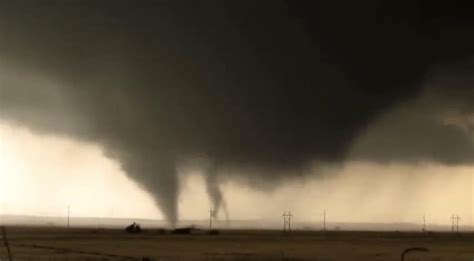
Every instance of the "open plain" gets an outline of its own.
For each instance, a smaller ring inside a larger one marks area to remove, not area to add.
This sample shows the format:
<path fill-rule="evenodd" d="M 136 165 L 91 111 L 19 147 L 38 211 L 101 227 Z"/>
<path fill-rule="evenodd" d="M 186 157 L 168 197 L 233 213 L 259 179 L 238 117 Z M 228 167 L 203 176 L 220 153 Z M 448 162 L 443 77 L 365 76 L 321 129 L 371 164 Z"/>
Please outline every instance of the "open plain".
<path fill-rule="evenodd" d="M 435 260 L 439 261 L 474 260 L 474 234 L 466 233 L 452 233 L 440 232 L 436 233 L 398 232 L 295 231 L 286 234 L 276 230 L 222 230 L 217 234 L 212 235 L 203 230 L 197 230 L 190 234 L 172 234 L 169 230 L 151 229 L 138 234 L 128 234 L 119 229 L 65 228 L 37 227 L 6 227 L 7 240 L 13 260 L 327 260 L 401 260 L 401 253 L 408 248 L 424 248 L 428 251 L 413 251 L 405 254 L 405 260 Z M 9 260 L 5 241 L 1 241 L 0 260 Z"/>

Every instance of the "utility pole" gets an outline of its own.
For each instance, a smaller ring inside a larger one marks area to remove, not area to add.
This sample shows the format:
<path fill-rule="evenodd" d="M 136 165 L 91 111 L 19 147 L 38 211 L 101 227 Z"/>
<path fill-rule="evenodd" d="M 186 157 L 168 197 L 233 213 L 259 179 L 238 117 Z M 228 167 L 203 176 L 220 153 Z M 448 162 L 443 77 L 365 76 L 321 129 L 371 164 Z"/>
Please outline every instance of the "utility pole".
<path fill-rule="evenodd" d="M 424 214 L 423 219 L 423 223 L 422 232 L 425 232 L 426 230 L 426 217 Z"/>
<path fill-rule="evenodd" d="M 451 228 L 451 232 L 454 232 L 454 222 L 455 218 L 454 214 L 452 214 L 451 219 L 452 223 Z"/>
<path fill-rule="evenodd" d="M 454 232 L 455 222 L 455 218 L 454 214 L 452 214 L 451 219 L 452 223 L 451 228 L 451 232 Z"/>
<path fill-rule="evenodd" d="M 70 205 L 68 205 L 68 209 L 67 224 L 68 229 L 70 226 Z"/>
<path fill-rule="evenodd" d="M 283 232 L 286 232 L 287 222 L 287 215 L 285 211 L 282 215 L 283 219 Z"/>
<path fill-rule="evenodd" d="M 451 218 L 452 222 L 451 230 L 453 233 L 455 229 L 457 233 L 458 231 L 459 233 L 459 221 L 462 219 L 456 214 L 457 215 L 452 214 Z"/>
<path fill-rule="evenodd" d="M 290 211 L 288 214 L 288 230 L 291 231 L 291 219 L 292 215 Z"/>
<path fill-rule="evenodd" d="M 326 209 L 324 209 L 323 216 L 323 231 L 326 231 Z"/>
<path fill-rule="evenodd" d="M 461 218 L 460 219 L 459 215 L 456 215 L 456 232 L 459 232 L 459 222 Z"/>
<path fill-rule="evenodd" d="M 287 232 L 291 231 L 291 218 L 292 216 L 291 211 L 287 211 L 289 212 L 284 212 L 282 216 L 283 216 L 283 230 L 284 232 L 289 231 Z"/>
<path fill-rule="evenodd" d="M 212 207 L 209 211 L 210 214 L 209 219 L 209 230 L 212 230 L 212 224 L 213 216 L 213 212 Z"/>

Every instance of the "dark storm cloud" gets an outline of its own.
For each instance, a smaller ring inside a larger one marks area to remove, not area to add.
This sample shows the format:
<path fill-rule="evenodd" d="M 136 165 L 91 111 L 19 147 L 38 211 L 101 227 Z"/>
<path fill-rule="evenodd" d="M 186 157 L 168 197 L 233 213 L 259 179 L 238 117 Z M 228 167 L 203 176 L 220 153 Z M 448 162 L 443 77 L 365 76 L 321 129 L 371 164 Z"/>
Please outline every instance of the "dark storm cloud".
<path fill-rule="evenodd" d="M 412 101 L 420 94 L 422 84 L 431 65 L 458 62 L 471 55 L 473 23 L 457 9 L 428 3 L 382 4 L 377 2 L 321 4 L 310 1 L 287 2 L 272 1 L 36 1 L 2 2 L 0 10 L 0 50 L 2 81 L 0 88 L 0 117 L 25 125 L 39 132 L 66 135 L 100 144 L 108 156 L 118 160 L 127 174 L 152 193 L 166 217 L 173 223 L 177 220 L 177 198 L 179 191 L 175 165 L 194 157 L 205 157 L 213 164 L 206 179 L 212 202 L 217 205 L 223 201 L 216 174 L 225 166 L 252 170 L 269 182 L 279 178 L 282 173 L 298 172 L 311 161 L 340 162 L 347 158 L 355 138 L 361 136 L 376 118 L 394 106 Z M 460 134 L 457 126 L 448 126 L 450 135 L 440 144 L 438 139 L 445 136 L 442 124 L 433 124 L 423 118 L 416 124 L 435 128 L 434 144 L 411 152 L 416 159 L 418 152 L 424 154 L 420 158 L 444 162 L 472 162 L 472 154 L 455 154 L 448 159 L 438 152 L 440 147 L 447 148 L 468 138 Z M 374 150 L 368 145 L 355 154 L 358 159 L 375 160 L 385 156 L 405 160 L 389 150 Z M 454 104 L 473 104 L 464 94 L 452 99 Z M 465 94 L 468 85 L 449 86 Z"/>

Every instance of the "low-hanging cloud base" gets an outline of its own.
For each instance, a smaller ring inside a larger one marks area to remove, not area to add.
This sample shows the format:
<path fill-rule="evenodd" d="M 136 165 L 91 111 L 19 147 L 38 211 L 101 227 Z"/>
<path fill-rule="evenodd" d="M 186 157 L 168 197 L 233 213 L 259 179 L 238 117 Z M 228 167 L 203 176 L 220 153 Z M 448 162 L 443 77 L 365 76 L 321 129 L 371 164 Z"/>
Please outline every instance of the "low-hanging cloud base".
<path fill-rule="evenodd" d="M 270 3 L 219 3 L 203 2 L 187 5 L 165 1 L 144 1 L 130 5 L 125 1 L 50 1 L 0 4 L 0 29 L 3 40 L 0 44 L 0 118 L 27 126 L 36 132 L 67 136 L 99 144 L 107 156 L 118 161 L 127 174 L 153 195 L 162 212 L 172 225 L 178 220 L 177 203 L 179 192 L 177 168 L 181 163 L 204 158 L 209 197 L 217 209 L 224 200 L 218 182 L 227 170 L 254 182 L 254 186 L 266 186 L 303 175 L 313 162 L 336 164 L 351 159 L 384 162 L 400 161 L 404 162 L 431 161 L 446 164 L 471 164 L 474 158 L 472 133 L 473 95 L 469 77 L 473 67 L 465 60 L 472 54 L 474 42 L 469 32 L 473 27 L 472 19 L 451 19 L 444 13 L 462 11 L 452 6 L 396 5 L 381 5 L 375 2 L 343 8 L 332 4 L 274 2 Z"/>

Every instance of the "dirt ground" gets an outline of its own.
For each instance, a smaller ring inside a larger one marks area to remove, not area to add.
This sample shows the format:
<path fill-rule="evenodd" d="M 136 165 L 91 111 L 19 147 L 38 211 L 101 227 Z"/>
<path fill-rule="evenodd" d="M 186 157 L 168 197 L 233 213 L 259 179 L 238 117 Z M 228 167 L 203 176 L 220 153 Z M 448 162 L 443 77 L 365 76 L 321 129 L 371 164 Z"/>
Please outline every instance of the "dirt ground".
<path fill-rule="evenodd" d="M 385 232 L 357 232 L 331 231 L 327 232 L 317 231 L 300 231 L 284 234 L 280 231 L 246 230 L 225 230 L 216 235 L 210 235 L 203 231 L 198 231 L 190 235 L 178 235 L 162 230 L 147 230 L 139 234 L 128 234 L 121 230 L 106 229 L 7 227 L 6 230 L 8 242 L 13 260 L 147 260 L 142 257 L 147 257 L 151 260 L 326 260 L 401 260 L 401 253 L 407 248 L 413 247 L 426 248 L 429 252 L 408 252 L 404 260 L 447 260 L 451 261 L 462 260 L 474 260 L 474 234 Z M 0 241 L 0 260 L 8 260 L 8 255 L 4 240 Z"/>

